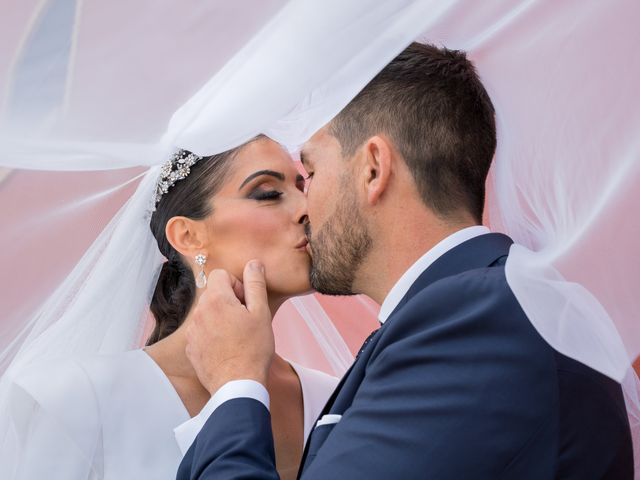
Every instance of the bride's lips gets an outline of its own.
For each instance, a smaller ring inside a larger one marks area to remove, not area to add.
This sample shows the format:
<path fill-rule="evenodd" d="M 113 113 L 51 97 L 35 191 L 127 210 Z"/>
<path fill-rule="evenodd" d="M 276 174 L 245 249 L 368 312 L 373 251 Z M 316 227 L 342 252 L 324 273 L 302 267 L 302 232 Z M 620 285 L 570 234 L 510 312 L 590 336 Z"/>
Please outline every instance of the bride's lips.
<path fill-rule="evenodd" d="M 295 248 L 302 251 L 306 251 L 307 249 L 308 240 L 305 238 L 304 237 L 295 247 Z"/>

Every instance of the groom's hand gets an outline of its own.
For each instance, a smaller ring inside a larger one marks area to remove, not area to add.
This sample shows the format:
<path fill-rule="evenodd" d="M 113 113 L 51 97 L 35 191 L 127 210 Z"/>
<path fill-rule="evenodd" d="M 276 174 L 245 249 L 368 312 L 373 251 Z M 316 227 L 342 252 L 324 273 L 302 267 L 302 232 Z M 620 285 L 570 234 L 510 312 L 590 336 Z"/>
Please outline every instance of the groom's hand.
<path fill-rule="evenodd" d="M 190 325 L 186 328 L 187 342 L 186 353 L 203 385 L 212 395 L 228 381 L 246 379 L 258 381 L 266 387 L 268 374 L 275 347 L 267 296 L 264 268 L 258 261 L 252 260 L 245 266 L 242 284 L 223 270 L 213 270 L 208 277 L 207 290 L 203 293 L 194 309 Z"/>

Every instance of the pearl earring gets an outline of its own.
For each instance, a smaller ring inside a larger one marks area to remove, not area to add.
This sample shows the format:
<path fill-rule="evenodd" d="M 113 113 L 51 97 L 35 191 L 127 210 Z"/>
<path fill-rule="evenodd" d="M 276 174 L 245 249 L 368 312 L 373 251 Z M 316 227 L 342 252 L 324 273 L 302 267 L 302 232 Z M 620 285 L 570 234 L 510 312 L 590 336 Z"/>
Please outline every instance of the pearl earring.
<path fill-rule="evenodd" d="M 199 254 L 195 256 L 195 262 L 200 266 L 200 270 L 196 277 L 195 283 L 197 288 L 205 288 L 207 284 L 207 278 L 204 271 L 204 266 L 207 260 L 207 256 L 203 254 Z"/>

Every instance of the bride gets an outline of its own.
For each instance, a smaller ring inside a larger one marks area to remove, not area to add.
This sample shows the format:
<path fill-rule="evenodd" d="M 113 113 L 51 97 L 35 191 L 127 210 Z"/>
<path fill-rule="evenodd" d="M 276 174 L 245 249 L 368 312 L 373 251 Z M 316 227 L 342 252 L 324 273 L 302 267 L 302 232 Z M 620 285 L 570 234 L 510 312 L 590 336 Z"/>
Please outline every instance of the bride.
<path fill-rule="evenodd" d="M 150 305 L 156 324 L 145 348 L 117 354 L 74 357 L 29 366 L 13 379 L 11 425 L 0 467 L 2 479 L 174 479 L 180 460 L 194 439 L 185 422 L 196 416 L 211 397 L 199 381 L 185 354 L 185 328 L 190 322 L 190 311 L 206 287 L 207 274 L 213 269 L 223 269 L 240 279 L 246 262 L 256 257 L 266 266 L 270 309 L 274 312 L 289 298 L 309 291 L 309 260 L 303 226 L 306 218 L 305 182 L 286 152 L 275 142 L 262 135 L 241 146 L 217 155 L 201 158 L 181 149 L 163 166 L 155 195 L 155 208 L 150 221 L 151 230 L 165 259 Z M 295 478 L 307 434 L 338 380 L 325 374 L 290 363 L 277 355 L 270 370 L 269 385 L 277 467 L 282 479 Z"/>

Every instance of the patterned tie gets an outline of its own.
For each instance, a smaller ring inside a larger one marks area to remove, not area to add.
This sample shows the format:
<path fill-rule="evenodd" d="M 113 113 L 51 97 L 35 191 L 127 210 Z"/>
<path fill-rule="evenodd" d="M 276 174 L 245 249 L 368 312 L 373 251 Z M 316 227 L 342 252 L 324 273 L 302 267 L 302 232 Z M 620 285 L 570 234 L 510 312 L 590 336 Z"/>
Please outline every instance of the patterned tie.
<path fill-rule="evenodd" d="M 355 360 L 357 360 L 360 355 L 364 350 L 365 348 L 372 339 L 376 333 L 381 329 L 379 328 L 378 328 L 371 332 L 371 333 L 365 340 L 356 356 Z"/>

